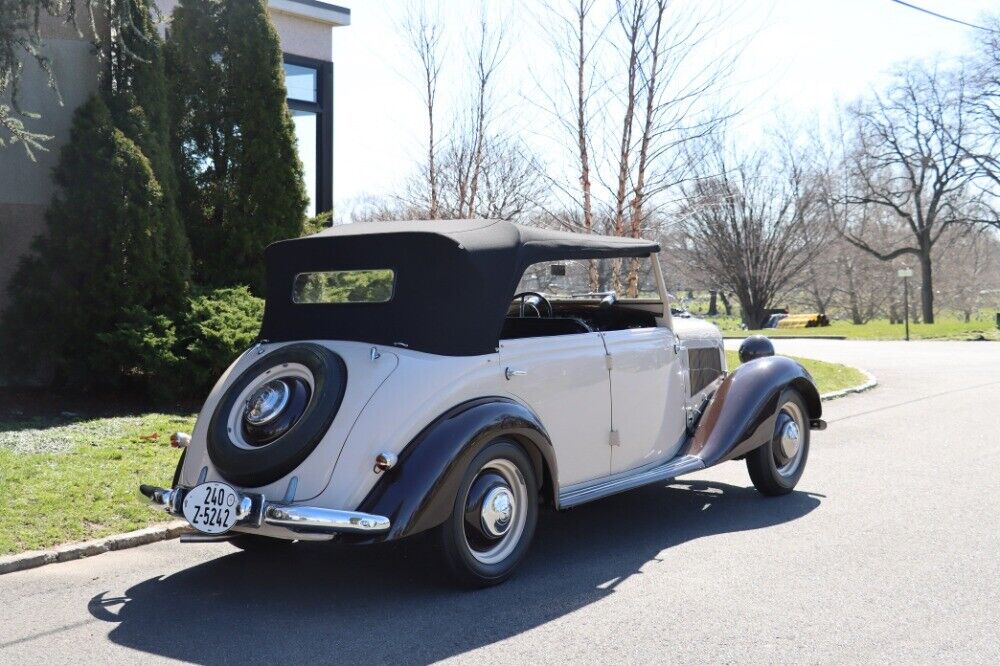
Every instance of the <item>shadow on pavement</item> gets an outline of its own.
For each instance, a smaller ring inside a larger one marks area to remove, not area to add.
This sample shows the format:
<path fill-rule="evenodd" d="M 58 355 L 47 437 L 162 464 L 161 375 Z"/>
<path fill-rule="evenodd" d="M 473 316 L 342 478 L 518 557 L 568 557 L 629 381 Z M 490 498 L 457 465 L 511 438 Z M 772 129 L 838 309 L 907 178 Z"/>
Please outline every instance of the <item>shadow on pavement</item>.
<path fill-rule="evenodd" d="M 819 505 L 820 497 L 800 491 L 781 498 L 763 498 L 753 490 L 709 481 L 644 488 L 560 513 L 548 512 L 541 514 L 535 541 L 517 576 L 499 587 L 473 592 L 453 589 L 440 571 L 433 553 L 399 544 L 352 549 L 322 544 L 303 544 L 289 549 L 289 554 L 265 556 L 234 552 L 166 577 L 153 577 L 120 594 L 106 591 L 90 600 L 88 610 L 95 618 L 116 624 L 108 636 L 114 642 L 143 652 L 195 663 L 250 662 L 378 662 L 421 663 L 442 659 L 519 634 L 613 594 L 615 586 L 672 547 L 704 536 L 763 528 L 801 518 Z"/>

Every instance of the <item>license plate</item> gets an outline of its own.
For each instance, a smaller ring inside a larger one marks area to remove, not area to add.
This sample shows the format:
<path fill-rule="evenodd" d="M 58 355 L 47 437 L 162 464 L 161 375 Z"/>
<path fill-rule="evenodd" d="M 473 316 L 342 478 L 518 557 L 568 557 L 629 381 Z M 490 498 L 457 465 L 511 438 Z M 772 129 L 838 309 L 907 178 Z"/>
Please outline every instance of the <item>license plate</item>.
<path fill-rule="evenodd" d="M 184 516 L 191 525 L 198 531 L 209 534 L 219 534 L 228 531 L 237 521 L 237 509 L 239 502 L 239 497 L 236 491 L 226 483 L 212 482 L 206 482 L 195 487 L 186 494 L 182 506 Z"/>

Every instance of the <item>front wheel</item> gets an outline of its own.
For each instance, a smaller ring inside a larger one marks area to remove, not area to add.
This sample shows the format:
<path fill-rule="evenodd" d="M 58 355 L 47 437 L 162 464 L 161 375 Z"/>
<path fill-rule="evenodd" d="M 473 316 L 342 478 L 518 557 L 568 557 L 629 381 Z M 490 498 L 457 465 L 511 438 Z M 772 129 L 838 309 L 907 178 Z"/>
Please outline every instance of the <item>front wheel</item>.
<path fill-rule="evenodd" d="M 800 394 L 795 389 L 787 389 L 781 395 L 775 419 L 775 427 L 771 440 L 748 454 L 746 461 L 751 480 L 758 491 L 767 496 L 778 496 L 790 493 L 795 487 L 803 472 L 809 452 L 809 427 L 806 408 Z"/>
<path fill-rule="evenodd" d="M 447 564 L 459 582 L 468 586 L 483 587 L 497 584 L 507 579 L 525 554 L 533 537 L 538 515 L 538 486 L 532 464 L 520 446 L 508 440 L 498 439 L 486 446 L 470 463 L 458 492 L 451 515 L 439 529 L 440 541 Z"/>

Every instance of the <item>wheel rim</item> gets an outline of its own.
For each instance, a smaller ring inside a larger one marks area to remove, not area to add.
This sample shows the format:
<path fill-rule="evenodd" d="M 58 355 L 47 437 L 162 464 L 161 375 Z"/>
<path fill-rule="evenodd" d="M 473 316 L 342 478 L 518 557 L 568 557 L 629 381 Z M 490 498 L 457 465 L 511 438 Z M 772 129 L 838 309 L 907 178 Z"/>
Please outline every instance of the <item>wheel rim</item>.
<path fill-rule="evenodd" d="M 528 498 L 527 485 L 517 465 L 506 459 L 495 459 L 484 464 L 470 486 L 465 499 L 464 530 L 466 544 L 471 555 L 482 564 L 495 564 L 504 560 L 515 550 L 523 534 L 527 518 Z"/>
<path fill-rule="evenodd" d="M 277 437 L 265 438 L 265 441 L 255 441 L 248 437 L 247 426 L 256 427 L 266 426 L 281 416 L 281 409 L 271 418 L 256 424 L 246 418 L 251 407 L 252 398 L 266 386 L 280 383 L 290 387 L 295 383 L 300 383 L 305 391 L 305 404 L 288 425 L 279 435 L 284 433 L 300 420 L 302 413 L 308 406 L 315 390 L 315 381 L 311 371 L 300 363 L 284 363 L 268 369 L 262 373 L 242 391 L 234 402 L 229 414 L 227 429 L 231 441 L 239 448 L 252 450 L 264 447 L 273 442 Z M 288 401 L 277 400 L 283 408 L 288 405 Z"/>
<path fill-rule="evenodd" d="M 771 448 L 777 473 L 783 477 L 790 477 L 795 474 L 801 462 L 804 451 L 804 436 L 805 424 L 802 411 L 796 402 L 786 402 L 781 407 L 776 418 L 775 427 Z"/>

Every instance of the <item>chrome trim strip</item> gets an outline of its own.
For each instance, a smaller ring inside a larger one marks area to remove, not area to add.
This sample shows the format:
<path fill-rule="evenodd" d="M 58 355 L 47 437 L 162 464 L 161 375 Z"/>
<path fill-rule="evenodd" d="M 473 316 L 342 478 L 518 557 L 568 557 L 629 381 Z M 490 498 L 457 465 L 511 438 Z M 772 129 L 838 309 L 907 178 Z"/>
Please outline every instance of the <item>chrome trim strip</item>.
<path fill-rule="evenodd" d="M 601 480 L 583 487 L 570 489 L 560 493 L 558 498 L 559 508 L 567 508 L 655 482 L 668 479 L 705 468 L 704 462 L 696 456 L 686 455 L 671 460 L 661 465 L 624 477 L 608 480 Z"/>
<path fill-rule="evenodd" d="M 379 533 L 387 531 L 390 527 L 390 520 L 386 517 L 360 512 L 345 511 L 305 506 L 292 506 L 268 503 L 264 510 L 264 523 L 285 527 L 297 531 L 331 533 Z"/>

